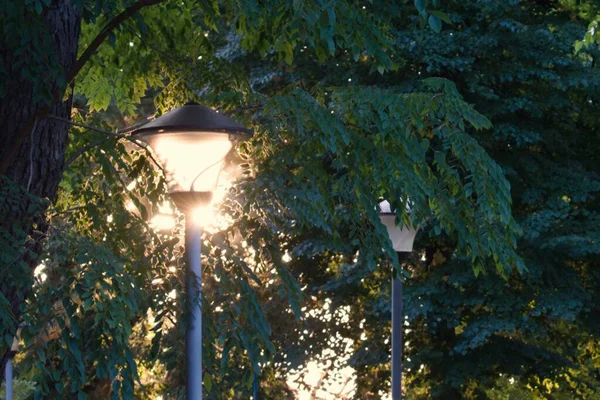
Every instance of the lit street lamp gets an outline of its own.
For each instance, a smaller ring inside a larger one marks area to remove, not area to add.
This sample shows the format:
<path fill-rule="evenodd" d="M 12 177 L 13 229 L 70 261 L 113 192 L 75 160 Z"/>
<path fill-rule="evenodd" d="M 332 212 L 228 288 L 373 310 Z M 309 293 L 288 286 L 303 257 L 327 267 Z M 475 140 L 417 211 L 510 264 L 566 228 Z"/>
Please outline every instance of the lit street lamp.
<path fill-rule="evenodd" d="M 252 131 L 206 107 L 191 102 L 167 113 L 135 130 L 132 136 L 147 143 L 158 157 L 165 171 L 169 193 L 176 206 L 186 216 L 185 242 L 189 271 L 186 282 L 189 304 L 189 317 L 186 333 L 186 391 L 188 400 L 202 400 L 202 329 L 201 296 L 201 227 L 192 217 L 193 211 L 209 204 L 223 168 L 224 160 L 233 147 L 235 142 L 245 140 L 252 136 Z"/>
<path fill-rule="evenodd" d="M 402 336 L 403 314 L 402 291 L 402 279 L 400 275 L 396 276 L 392 270 L 392 370 L 392 400 L 401 400 L 402 366 L 402 349 L 403 345 Z M 386 227 L 394 249 L 397 252 L 399 264 L 407 259 L 413 248 L 413 244 L 416 234 L 416 230 L 411 227 L 398 227 L 396 224 L 396 215 L 388 201 L 379 202 L 381 221 Z"/>

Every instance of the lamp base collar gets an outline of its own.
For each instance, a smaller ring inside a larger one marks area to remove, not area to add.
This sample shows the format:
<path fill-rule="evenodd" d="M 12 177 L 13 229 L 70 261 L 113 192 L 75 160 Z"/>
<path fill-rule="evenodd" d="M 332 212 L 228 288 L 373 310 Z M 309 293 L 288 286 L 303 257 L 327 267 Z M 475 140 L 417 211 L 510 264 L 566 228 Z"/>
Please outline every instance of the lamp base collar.
<path fill-rule="evenodd" d="M 184 213 L 190 212 L 198 207 L 205 206 L 211 202 L 212 196 L 212 192 L 172 192 L 170 194 L 171 198 L 179 210 Z"/>

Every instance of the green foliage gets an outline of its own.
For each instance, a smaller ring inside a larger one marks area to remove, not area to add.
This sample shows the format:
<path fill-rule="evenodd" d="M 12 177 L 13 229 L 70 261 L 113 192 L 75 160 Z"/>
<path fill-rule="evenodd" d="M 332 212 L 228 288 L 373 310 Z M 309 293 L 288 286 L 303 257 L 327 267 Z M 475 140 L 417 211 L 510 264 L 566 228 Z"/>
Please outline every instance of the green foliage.
<path fill-rule="evenodd" d="M 0 272 L 0 326 L 5 327 L 14 326 L 15 314 L 16 310 L 12 309 L 10 299 L 16 298 L 20 304 L 33 283 L 26 260 L 38 257 L 42 242 L 44 238 L 36 229 L 43 221 L 43 212 L 48 203 L 28 193 L 29 192 L 6 177 L 0 176 L 0 204 L 0 215 L 5 215 L 9 219 L 0 223 Z M 4 352 L 11 347 L 15 331 L 3 328 L 0 340 L 0 352 Z M 35 229 L 29 234 L 29 230 L 32 225 Z"/>
<path fill-rule="evenodd" d="M 32 371 L 32 378 L 38 383 L 35 396 L 82 396 L 104 381 L 108 381 L 114 398 L 131 396 L 138 374 L 130 342 L 133 329 L 153 301 L 152 292 L 142 295 L 149 288 L 154 277 L 162 269 L 152 269 L 149 265 L 163 265 L 162 270 L 166 270 L 173 253 L 173 241 L 147 234 L 147 225 L 140 215 L 148 214 L 144 204 L 132 193 L 128 195 L 123 182 L 143 176 L 145 201 L 157 201 L 163 194 L 162 179 L 158 177 L 143 156 L 131 156 L 123 144 L 108 140 L 104 142 L 90 152 L 75 158 L 63 179 L 59 196 L 51 213 L 51 227 L 48 240 L 36 271 L 36 281 L 24 317 L 26 327 L 23 331 L 27 352 L 21 367 Z M 93 134 L 77 131 L 74 146 L 98 139 Z M 138 240 L 132 242 L 129 235 L 136 235 Z M 152 243 L 153 255 L 146 253 Z"/>
<path fill-rule="evenodd" d="M 577 3 L 567 0 L 563 0 L 564 6 L 584 21 L 590 21 L 586 31 L 581 40 L 577 40 L 574 45 L 576 54 L 584 48 L 588 51 L 594 48 L 594 44 L 600 43 L 600 35 L 598 31 L 598 23 L 600 19 L 600 6 L 595 2 L 586 2 Z"/>
<path fill-rule="evenodd" d="M 522 277 L 512 273 L 507 282 L 492 274 L 475 279 L 451 237 L 427 237 L 429 226 L 418 240 L 415 254 L 408 267 L 412 277 L 406 281 L 404 306 L 407 317 L 406 358 L 408 398 L 595 398 L 600 386 L 596 372 L 598 331 L 597 319 L 598 265 L 598 211 L 599 177 L 594 145 L 598 139 L 597 94 L 600 75 L 594 61 L 598 55 L 595 44 L 573 56 L 573 44 L 581 38 L 590 19 L 573 20 L 572 15 L 584 15 L 587 5 L 565 1 L 560 7 L 551 2 L 460 2 L 445 8 L 455 27 L 436 36 L 428 31 L 398 30 L 398 54 L 406 60 L 398 75 L 388 74 L 386 83 L 393 86 L 401 77 L 409 87 L 428 75 L 451 78 L 465 98 L 494 123 L 490 136 L 470 131 L 500 165 L 512 188 L 513 212 L 524 234 L 518 245 L 527 271 Z M 364 378 L 359 385 L 362 398 L 370 398 L 381 383 L 381 364 L 389 360 L 381 339 L 390 334 L 380 323 L 389 313 L 389 279 L 356 275 L 351 280 L 325 286 L 336 289 L 344 304 L 358 304 L 353 327 L 364 317 L 368 340 L 360 341 L 359 333 L 349 336 L 360 343 L 355 364 Z M 341 287 L 353 281 L 358 291 L 349 295 Z M 515 378 L 515 384 L 506 385 L 506 376 Z"/>
<path fill-rule="evenodd" d="M 33 394 L 35 390 L 34 382 L 24 380 L 14 379 L 12 383 L 13 385 L 13 400 L 26 400 L 30 398 Z M 4 397 L 5 396 L 5 383 L 4 381 L 0 388 L 0 395 Z"/>
<path fill-rule="evenodd" d="M 380 398 L 389 381 L 389 347 L 389 271 L 393 268 L 406 275 L 405 308 L 408 321 L 406 370 L 409 398 L 503 397 L 594 396 L 598 386 L 598 273 L 598 169 L 593 154 L 599 124 L 595 110 L 598 80 L 593 43 L 576 56 L 571 49 L 589 21 L 570 21 L 581 7 L 566 1 L 559 8 L 539 2 L 379 3 L 283 1 L 218 3 L 170 1 L 145 9 L 114 32 L 76 77 L 74 119 L 112 132 L 194 98 L 233 116 L 256 131 L 254 138 L 238 147 L 242 172 L 218 208 L 228 223 L 203 234 L 204 389 L 209 398 L 228 399 L 249 396 L 255 374 L 260 374 L 261 390 L 268 398 L 293 398 L 285 378 L 328 347 L 346 353 L 338 337 L 352 339 L 350 364 L 357 370 L 357 399 Z M 97 396 L 182 396 L 183 390 L 184 274 L 181 217 L 169 232 L 157 231 L 148 223 L 168 200 L 162 175 L 145 150 L 121 138 L 73 127 L 59 196 L 49 213 L 50 230 L 41 259 L 45 276 L 17 280 L 36 294 L 27 302 L 26 356 L 18 368 L 36 380 L 38 397 Z M 400 212 L 397 223 L 421 225 L 414 258 L 402 269 L 375 208 L 379 198 L 387 198 L 398 211 L 410 203 L 413 213 Z M 82 49 L 125 4 L 112 1 L 83 2 Z M 14 220 L 0 250 L 4 262 L 29 238 Z M 32 49 L 44 50 L 41 24 L 30 32 L 9 32 L 6 46 L 18 47 L 21 40 L 32 41 Z M 32 2 L 3 9 L 3 18 L 24 19 L 46 3 Z M 37 74 L 47 60 L 32 53 L 22 61 L 34 69 L 32 74 L 60 82 L 59 73 Z M 3 193 L 0 197 L 22 208 L 21 194 Z"/>
<path fill-rule="evenodd" d="M 102 246 L 71 233 L 66 228 L 64 232 L 52 231 L 48 251 L 49 258 L 44 259 L 42 263 L 45 281 L 36 292 L 32 307 L 26 314 L 25 321 L 26 327 L 22 334 L 31 356 L 24 362 L 32 361 L 38 373 L 34 380 L 40 383 L 36 391 L 40 397 L 49 393 L 60 396 L 71 394 L 83 394 L 86 384 L 96 379 L 112 380 L 113 398 L 133 395 L 133 380 L 138 376 L 129 346 L 132 324 L 139 311 L 139 279 L 125 268 L 125 260 L 119 258 Z"/>
<path fill-rule="evenodd" d="M 50 6 L 50 0 L 29 0 L 25 1 L 2 1 L 0 9 L 0 22 L 3 40 L 0 49 L 8 54 L 15 54 L 12 60 L 3 57 L 0 66 L 0 96 L 5 97 L 9 88 L 8 83 L 12 81 L 31 82 L 31 90 L 35 100 L 43 100 L 48 104 L 52 98 L 52 92 L 57 85 L 64 89 L 67 84 L 59 64 L 58 55 L 54 52 L 47 50 L 53 46 L 51 35 L 46 28 L 44 20 L 44 10 Z M 29 25 L 28 29 L 22 28 Z"/>
<path fill-rule="evenodd" d="M 284 188 L 272 191 L 290 210 L 298 228 L 312 226 L 339 237 L 342 242 L 358 244 L 369 269 L 376 267 L 372 263 L 379 255 L 377 243 L 388 234 L 382 228 L 372 232 L 367 226 L 354 228 L 347 232 L 336 229 L 350 213 L 365 213 L 371 221 L 377 220 L 377 211 L 372 206 L 374 197 L 409 199 L 415 211 L 411 216 L 415 225 L 432 215 L 437 216 L 440 226 L 449 234 L 458 237 L 458 251 L 473 260 L 477 272 L 483 270 L 483 262 L 493 253 L 500 273 L 518 266 L 519 260 L 512 255 L 518 229 L 510 214 L 510 192 L 500 170 L 472 138 L 463 132 L 467 123 L 478 129 L 490 126 L 489 122 L 464 102 L 452 84 L 447 81 L 431 79 L 423 82 L 421 91 L 405 94 L 391 88 L 383 90 L 375 87 L 360 87 L 332 90 L 326 106 L 316 103 L 309 93 L 297 90 L 284 97 L 276 97 L 269 113 L 277 115 L 288 132 L 283 133 L 287 148 L 278 150 L 269 162 L 271 169 L 267 179 L 289 179 L 289 192 Z M 314 167 L 306 168 L 301 166 L 311 158 L 317 164 L 327 158 L 331 164 L 321 171 Z M 275 177 L 275 170 L 284 171 L 288 177 Z M 294 157 L 291 164 L 287 156 L 290 148 Z M 395 253 L 388 242 L 386 249 L 390 255 Z M 402 214 L 399 219 L 407 223 L 408 215 Z M 334 168 L 337 173 L 332 174 L 327 168 Z"/>

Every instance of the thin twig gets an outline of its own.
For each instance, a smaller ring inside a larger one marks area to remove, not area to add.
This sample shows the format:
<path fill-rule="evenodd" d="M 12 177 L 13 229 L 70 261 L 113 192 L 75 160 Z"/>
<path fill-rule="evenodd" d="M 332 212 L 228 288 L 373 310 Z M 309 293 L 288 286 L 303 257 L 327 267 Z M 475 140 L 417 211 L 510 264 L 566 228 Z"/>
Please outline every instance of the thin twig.
<path fill-rule="evenodd" d="M 57 212 L 50 215 L 49 218 L 53 218 L 61 215 L 83 209 L 87 208 L 87 206 L 75 206 L 77 207 L 73 207 Z"/>
<path fill-rule="evenodd" d="M 160 170 L 164 172 L 164 170 L 160 163 L 156 160 L 150 149 L 142 142 L 130 136 L 125 135 L 121 133 L 117 133 L 104 130 L 98 128 L 83 124 L 71 121 L 70 120 L 54 116 L 45 116 L 48 118 L 65 123 L 67 124 L 85 128 L 86 129 L 104 134 L 110 136 L 127 140 L 139 147 L 145 150 L 149 157 Z M 127 131 L 135 129 L 133 127 L 127 129 Z M 143 124 L 139 124 L 135 127 L 142 125 Z"/>
<path fill-rule="evenodd" d="M 69 167 L 74 161 L 88 151 L 101 144 L 109 140 L 114 139 L 111 137 L 103 137 L 81 148 L 66 161 L 63 168 L 65 169 Z"/>
<path fill-rule="evenodd" d="M 146 121 L 138 123 L 123 129 L 118 130 L 118 132 L 123 133 L 127 133 L 131 132 L 148 123 L 149 121 L 150 123 L 150 116 L 152 116 L 153 115 L 149 115 L 146 117 Z"/>
<path fill-rule="evenodd" d="M 192 59 L 185 57 L 180 58 L 182 59 L 177 59 L 174 57 L 167 51 L 161 49 L 148 42 L 143 36 L 139 34 L 131 27 L 126 24 L 124 27 L 126 29 L 133 35 L 137 37 L 144 45 L 166 58 L 179 65 L 184 62 L 189 64 L 193 66 L 194 62 Z M 178 70 L 181 71 L 181 69 Z"/>
<path fill-rule="evenodd" d="M 88 125 L 72 121 L 64 118 L 51 115 L 49 115 L 45 118 L 51 119 L 65 123 L 70 125 L 79 127 L 84 128 L 88 130 L 97 132 L 110 135 L 115 134 L 112 132 L 108 131 Z"/>
<path fill-rule="evenodd" d="M 221 113 L 222 115 L 229 116 L 240 111 L 249 110 L 254 110 L 261 109 L 264 105 L 261 103 L 250 105 L 237 107 L 223 112 Z"/>
<path fill-rule="evenodd" d="M 16 262 L 23 257 L 21 256 L 23 255 L 18 255 L 16 258 L 9 263 L 1 270 L 0 271 L 0 277 Z"/>
<path fill-rule="evenodd" d="M 113 134 L 113 132 L 108 131 L 88 125 L 76 122 L 63 118 L 51 115 L 49 115 L 45 117 L 47 118 L 62 122 L 67 123 L 71 125 L 80 127 L 84 128 L 88 130 L 94 131 L 105 134 Z M 116 133 L 121 133 L 119 134 L 127 133 L 131 132 L 135 130 L 149 122 L 148 120 L 143 122 L 139 123 L 123 129 L 119 129 Z"/>

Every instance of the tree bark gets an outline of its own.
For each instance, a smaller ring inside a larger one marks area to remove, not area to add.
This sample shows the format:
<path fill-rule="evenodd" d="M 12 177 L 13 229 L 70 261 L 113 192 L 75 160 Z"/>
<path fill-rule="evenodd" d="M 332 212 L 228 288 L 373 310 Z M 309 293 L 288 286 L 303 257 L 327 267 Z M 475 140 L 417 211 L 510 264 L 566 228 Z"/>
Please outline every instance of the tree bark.
<path fill-rule="evenodd" d="M 0 66 L 10 73 L 3 83 L 6 95 L 0 99 L 0 173 L 19 185 L 22 191 L 17 200 L 28 201 L 24 192 L 54 202 L 64 168 L 69 129 L 69 123 L 72 106 L 72 93 L 65 95 L 65 87 L 59 87 L 57 76 L 37 76 L 32 79 L 46 82 L 48 91 L 51 95 L 51 105 L 34 95 L 35 86 L 30 78 L 22 76 L 19 70 L 15 72 L 11 65 L 28 65 L 33 59 L 35 51 L 32 47 L 23 51 L 23 44 L 0 40 Z M 73 0 L 53 0 L 50 6 L 43 9 L 41 21 L 37 14 L 30 14 L 33 6 L 14 8 L 24 12 L 22 20 L 34 23 L 44 23 L 44 33 L 49 35 L 49 48 L 43 50 L 54 56 L 63 82 L 71 83 L 81 69 L 114 29 L 143 8 L 161 3 L 165 0 L 137 0 L 108 22 L 108 23 L 77 59 L 82 20 L 81 5 L 77 6 Z M 32 222 L 27 217 L 27 204 L 21 204 L 17 213 L 10 205 L 15 203 L 15 198 L 0 198 L 0 233 L 11 235 L 18 225 L 24 226 L 33 240 L 17 246 L 32 251 L 34 255 L 24 254 L 22 261 L 26 263 L 29 276 L 22 279 L 13 276 L 11 281 L 0 281 L 1 292 L 9 302 L 13 317 L 10 326 L 0 326 L 0 371 L 4 370 L 8 352 L 3 339 L 7 333 L 12 335 L 16 331 L 21 315 L 20 306 L 27 297 L 30 287 L 17 284 L 31 278 L 42 249 L 41 240 L 47 232 L 47 224 L 42 216 Z M 12 266 L 0 265 L 4 270 Z"/>
<path fill-rule="evenodd" d="M 31 118 L 49 105 L 34 98 L 32 82 L 17 74 L 11 77 L 5 84 L 8 95 L 0 100 L 0 159 L 11 157 L 5 175 L 30 193 L 40 198 L 55 199 L 63 170 L 68 136 L 68 124 L 50 119 L 41 119 L 34 122 L 27 136 L 22 141 L 16 154 L 8 154 L 13 138 L 30 123 Z M 55 0 L 50 7 L 44 9 L 43 19 L 50 34 L 53 50 L 64 76 L 69 72 L 76 60 L 81 27 L 81 11 L 73 5 L 70 0 Z M 20 318 L 20 306 L 27 294 L 14 285 L 3 293 L 10 303 L 14 318 L 14 325 L 0 328 L 0 337 L 9 332 L 15 332 Z M 49 108 L 49 114 L 70 120 L 71 108 L 71 97 L 67 95 L 66 100 L 57 102 Z M 12 213 L 0 214 L 0 226 L 10 232 L 14 222 L 24 220 L 26 216 Z M 7 49 L 0 45 L 3 65 L 9 65 L 15 61 L 14 49 Z M 47 227 L 43 220 L 38 220 L 35 233 L 33 227 L 29 227 L 29 234 L 38 239 L 45 234 Z M 29 273 L 33 273 L 38 260 L 33 258 L 25 260 L 29 267 Z M 41 246 L 37 239 L 32 245 L 36 254 L 40 254 Z M 61 93 L 59 99 L 63 99 L 62 90 L 58 87 L 49 87 L 51 93 Z M 6 354 L 2 351 L 0 365 L 3 371 L 5 364 Z M 26 51 L 16 57 L 32 57 Z M 40 80 L 45 77 L 35 77 Z"/>

